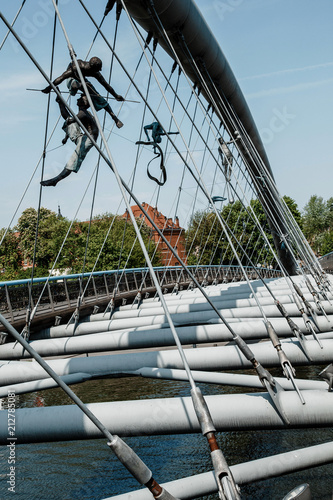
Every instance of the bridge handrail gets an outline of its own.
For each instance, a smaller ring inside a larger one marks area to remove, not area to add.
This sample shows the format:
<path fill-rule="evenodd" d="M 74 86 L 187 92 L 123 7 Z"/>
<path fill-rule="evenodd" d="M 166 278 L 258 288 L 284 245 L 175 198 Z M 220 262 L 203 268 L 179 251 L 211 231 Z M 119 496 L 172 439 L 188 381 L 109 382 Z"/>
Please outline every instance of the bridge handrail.
<path fill-rule="evenodd" d="M 141 273 L 150 272 L 146 266 L 141 268 L 131 268 L 123 270 L 112 270 L 96 271 L 92 273 L 65 274 L 54 276 L 33 278 L 33 284 L 44 283 L 47 281 L 58 281 L 74 279 L 87 278 L 91 276 L 98 276 L 119 274 L 124 273 L 128 274 L 136 272 Z M 205 269 L 209 268 L 213 269 L 222 268 L 222 269 L 239 270 L 239 265 L 225 265 L 192 265 L 186 266 L 190 269 Z M 23 279 L 19 280 L 0 281 L 0 287 L 17 286 L 31 284 L 31 279 Z M 266 271 L 274 273 L 275 272 L 279 272 L 279 270 L 262 267 L 258 267 L 254 268 L 250 266 L 244 266 L 244 270 L 249 270 L 253 272 L 257 272 Z M 168 266 L 167 270 L 176 270 L 182 270 L 182 266 Z M 154 271 L 159 272 L 167 269 L 163 265 L 158 267 L 154 267 Z"/>

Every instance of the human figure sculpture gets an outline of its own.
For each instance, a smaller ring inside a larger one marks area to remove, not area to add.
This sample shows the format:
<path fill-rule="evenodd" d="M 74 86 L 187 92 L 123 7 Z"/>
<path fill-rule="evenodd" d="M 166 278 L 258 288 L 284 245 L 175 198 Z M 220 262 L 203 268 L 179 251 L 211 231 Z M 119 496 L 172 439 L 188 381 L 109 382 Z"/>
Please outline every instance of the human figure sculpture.
<path fill-rule="evenodd" d="M 67 142 L 68 138 L 76 144 L 76 148 L 63 170 L 56 177 L 40 182 L 44 186 L 56 186 L 57 183 L 68 176 L 73 172 L 77 173 L 79 170 L 89 150 L 92 148 L 93 144 L 92 140 L 83 132 L 76 121 L 69 113 L 66 107 L 61 100 L 57 96 L 56 101 L 58 102 L 61 114 L 65 121 L 63 127 L 62 127 L 65 132 L 65 137 L 62 141 L 63 145 Z M 88 101 L 85 95 L 82 95 L 77 101 L 77 103 L 79 110 L 77 117 L 96 142 L 98 135 L 98 129 L 95 121 L 92 115 L 86 110 L 90 107 Z"/>
<path fill-rule="evenodd" d="M 153 142 L 155 144 L 160 144 L 162 140 L 161 135 L 166 135 L 164 131 L 159 122 L 154 122 L 152 123 L 144 126 L 144 131 L 146 135 L 148 141 L 149 141 Z M 151 136 L 152 134 L 152 141 L 151 140 L 149 135 L 148 130 L 152 131 Z M 154 154 L 157 154 L 156 148 L 154 145 Z"/>
<path fill-rule="evenodd" d="M 118 101 L 124 101 L 124 99 L 121 95 L 117 94 L 111 85 L 106 81 L 101 73 L 102 65 L 101 59 L 97 57 L 92 57 L 89 61 L 77 60 L 78 64 L 83 76 L 96 111 L 103 109 L 108 112 L 118 128 L 122 128 L 123 124 L 114 113 L 106 99 L 102 97 L 91 83 L 86 77 L 93 77 Z M 83 87 L 74 62 L 72 62 L 62 74 L 53 81 L 53 84 L 57 86 L 65 80 L 67 80 L 67 86 L 71 95 L 75 96 L 78 90 L 83 91 Z M 49 93 L 52 89 L 51 84 L 42 90 L 43 93 Z"/>

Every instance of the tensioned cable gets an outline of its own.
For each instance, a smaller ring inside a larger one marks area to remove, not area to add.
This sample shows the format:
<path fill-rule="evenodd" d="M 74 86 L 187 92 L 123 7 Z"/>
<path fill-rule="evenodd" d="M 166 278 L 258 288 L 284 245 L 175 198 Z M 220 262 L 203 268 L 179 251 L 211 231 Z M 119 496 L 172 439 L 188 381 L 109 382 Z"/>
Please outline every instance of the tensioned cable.
<path fill-rule="evenodd" d="M 116 278 L 120 270 L 121 261 L 121 257 L 125 239 L 126 227 L 127 229 L 128 215 L 126 218 L 123 234 L 121 249 L 119 256 L 118 266 L 116 276 Z M 139 158 L 139 153 L 140 149 L 138 145 L 137 147 L 136 156 L 131 185 L 131 189 L 133 189 Z M 144 106 L 141 123 L 140 134 L 140 140 L 141 142 L 142 133 L 145 120 L 146 110 L 146 106 Z M 147 101 L 149 93 L 151 80 L 151 76 L 152 72 L 150 71 L 148 78 L 148 81 L 146 91 L 146 97 L 145 102 Z M 154 50 L 152 56 L 152 65 L 156 56 L 154 56 L 156 45 L 154 42 Z M 149 45 L 151 37 L 148 33 L 148 37 L 146 40 L 146 45 Z M 138 65 L 141 63 L 144 54 L 141 54 Z M 111 56 L 114 57 L 114 49 Z M 132 248 L 134 248 L 135 241 L 134 243 Z M 116 289 L 116 291 L 118 287 L 118 283 Z M 121 276 L 124 274 L 122 272 Z M 121 277 L 119 281 L 120 284 Z"/>
<path fill-rule="evenodd" d="M 54 126 L 48 139 L 44 150 L 41 155 L 31 176 L 23 193 L 16 209 L 7 227 L 5 232 L 2 237 L 0 243 L 0 247 L 3 242 L 13 222 L 29 188 L 37 170 L 38 170 L 40 162 L 41 162 L 44 156 L 45 152 L 47 153 L 64 146 L 60 145 L 48 151 L 47 147 L 49 144 L 57 127 L 61 117 L 60 114 Z M 87 57 L 99 32 L 99 30 L 103 23 L 105 16 L 104 16 L 100 25 L 96 32 L 94 39 L 88 52 Z M 22 4 L 11 25 L 12 28 L 26 0 L 23 0 Z M 1 50 L 3 43 L 4 45 L 5 40 L 10 32 L 9 28 L 0 48 Z"/>
<path fill-rule="evenodd" d="M 82 276 L 80 282 L 80 293 L 78 298 L 77 305 L 76 309 L 72 317 L 74 317 L 74 332 L 78 324 L 80 307 L 83 297 L 83 291 L 81 288 L 81 282 L 83 282 L 83 278 L 85 270 L 86 261 L 90 236 L 91 226 L 96 195 L 99 170 L 100 162 L 100 155 L 98 159 L 94 186 L 89 220 L 89 224 L 87 234 L 85 250 L 82 268 Z M 108 83 L 110 83 L 112 74 L 113 64 L 114 59 L 113 54 L 115 49 L 117 37 L 118 28 L 120 13 L 116 17 L 116 23 L 114 36 L 113 43 L 113 50 L 111 60 Z M 103 122 L 102 128 L 104 130 L 106 119 L 106 111 L 104 111 Z M 99 32 L 98 29 L 90 48 L 88 52 L 88 55 Z M 99 27 L 100 28 L 105 18 L 105 14 Z M 100 144 L 102 147 L 102 139 Z M 108 92 L 106 97 L 108 97 Z M 85 292 L 87 288 L 86 286 Z"/>
<path fill-rule="evenodd" d="M 210 449 L 215 456 L 218 451 L 221 461 L 223 457 L 223 465 L 220 470 L 219 482 L 222 481 L 221 485 L 226 482 L 225 486 L 221 490 L 222 496 L 225 491 L 230 492 L 230 496 L 227 492 L 227 498 L 234 499 L 239 498 L 238 493 L 229 469 L 226 464 L 221 451 L 218 449 L 214 433 L 215 431 L 213 424 L 209 416 L 209 412 L 200 391 L 196 386 L 189 367 L 177 333 L 175 329 L 161 290 L 137 226 L 133 213 L 130 210 L 130 215 L 132 220 L 144 254 L 151 271 L 151 275 L 157 289 L 166 315 L 186 371 L 192 388 L 191 394 L 196 412 L 204 434 L 205 435 L 209 434 L 210 445 L 215 447 Z M 70 43 L 65 29 L 63 25 L 57 8 L 53 0 L 52 0 L 64 33 L 71 56 L 75 65 L 86 95 L 92 109 L 94 117 L 104 142 L 108 157 L 117 180 L 118 185 L 120 189 L 128 209 L 130 208 L 125 192 L 122 179 L 120 178 L 117 170 L 111 158 L 111 155 L 92 102 L 79 66 L 77 62 L 74 50 Z M 202 419 L 204 414 L 205 424 Z M 215 460 L 215 466 L 218 465 Z"/>
<path fill-rule="evenodd" d="M 265 369 L 263 369 L 241 338 L 237 336 L 234 332 L 232 332 L 233 338 L 246 354 L 245 355 L 252 363 L 255 368 L 265 381 L 270 380 L 272 385 L 274 379 L 271 376 Z M 17 35 L 14 30 L 12 32 L 42 74 L 46 81 L 49 83 L 60 99 L 66 104 L 61 95 L 37 62 L 30 53 L 27 48 Z M 99 150 L 98 146 L 92 137 L 89 137 L 93 143 L 112 170 L 116 173 L 116 177 L 119 179 L 120 183 L 133 198 L 139 207 L 139 202 L 134 194 L 122 179 L 118 177 L 118 174 L 114 166 L 101 150 Z M 211 303 L 210 299 L 194 277 L 189 271 L 181 259 L 179 258 L 180 263 L 191 277 L 197 286 L 201 288 L 201 293 L 203 293 L 207 301 Z M 84 131 L 89 136 L 88 132 L 80 121 L 75 116 L 72 110 L 68 107 L 69 112 L 73 116 Z M 156 230 L 160 235 L 166 244 L 178 258 L 174 251 L 157 227 Z M 220 315 L 218 310 L 211 304 L 215 311 L 226 324 L 229 330 L 232 331 L 231 327 L 225 322 L 224 318 Z M 140 207 L 141 211 L 152 224 L 153 222 L 143 207 Z M 9 27 L 8 24 L 0 12 L 0 16 Z M 136 87 L 141 96 L 140 90 Z M 271 399 L 274 401 L 274 394 Z M 111 156 L 108 150 L 108 152 L 109 158 Z M 78 1 L 82 4 L 82 0 Z M 127 70 L 123 67 L 124 71 Z M 275 400 L 275 406 L 277 403 Z M 164 301 L 163 294 L 162 296 Z"/>
<path fill-rule="evenodd" d="M 24 5 L 26 1 L 27 0 L 23 0 L 23 1 L 16 14 L 11 24 L 11 27 L 13 27 Z M 8 36 L 11 32 L 9 28 L 0 46 L 0 51 L 3 47 L 4 43 L 5 43 Z"/>
<path fill-rule="evenodd" d="M 31 272 L 31 277 L 30 286 L 28 286 L 28 300 L 26 322 L 25 326 L 22 332 L 22 335 L 29 339 L 31 320 L 31 313 L 33 305 L 32 300 L 32 292 L 34 273 L 36 262 L 37 244 L 39 229 L 40 215 L 42 195 L 42 185 L 40 185 L 39 191 L 39 195 L 36 226 L 35 231 L 34 249 L 32 265 Z M 51 97 L 49 94 L 47 102 L 46 121 L 45 125 L 44 140 L 41 174 L 41 182 L 43 179 L 45 165 L 46 149 L 48 130 L 49 118 L 50 104 Z M 57 17 L 55 13 L 54 18 L 52 44 L 51 58 L 50 67 L 50 79 L 52 79 L 55 45 Z"/>
<path fill-rule="evenodd" d="M 165 37 L 168 41 L 170 45 L 171 49 L 172 48 L 172 44 L 170 43 L 165 31 L 162 25 L 154 8 L 152 4 L 152 7 L 155 12 L 155 15 L 157 18 L 162 28 L 162 32 L 164 33 Z M 176 54 L 174 52 L 177 61 L 178 61 L 179 64 L 179 62 Z M 197 70 L 199 73 L 200 75 L 200 72 L 197 67 L 196 65 Z M 209 89 L 208 88 L 205 90 L 209 92 Z M 194 60 L 192 59 L 191 59 L 192 61 Z M 261 163 L 263 163 L 262 160 Z M 194 61 L 193 63 L 195 64 Z"/>
<path fill-rule="evenodd" d="M 1 315 L 0 320 L 2 323 L 21 344 L 58 383 L 81 409 L 94 423 L 108 439 L 108 444 L 118 457 L 121 456 L 127 467 L 137 479 L 149 489 L 155 497 L 159 496 L 163 493 L 163 489 L 153 480 L 151 472 L 128 446 L 123 444 L 121 440 L 117 437 L 112 435 L 105 427 L 66 385 L 50 368 L 40 356 L 38 356 L 30 346 Z M 57 16 L 61 25 L 68 44 L 69 49 L 85 92 L 91 107 L 97 124 L 104 141 L 108 155 L 111 158 L 109 150 L 95 110 L 78 64 L 75 55 L 74 51 L 69 41 L 56 4 L 54 0 L 52 0 Z M 38 64 L 33 57 L 33 60 L 43 75 L 53 88 L 57 90 Z M 30 57 L 30 53 L 16 34 L 11 27 L 11 31 Z M 123 190 L 122 185 L 115 167 L 114 170 L 119 186 Z M 8 23 L 0 11 L 0 17 L 5 23 L 9 27 Z M 122 196 L 126 199 L 124 190 Z M 132 464 L 134 460 L 137 464 Z"/>
<path fill-rule="evenodd" d="M 8 231 L 11 224 L 14 219 L 19 208 L 31 183 L 36 171 L 39 166 L 40 161 L 42 160 L 44 153 L 45 155 L 45 150 L 42 154 L 40 159 L 33 173 L 26 189 L 14 214 L 5 234 L 4 235 L 0 243 L 1 246 L 1 244 Z M 48 145 L 56 129 L 58 124 L 61 117 L 61 115 L 60 114 L 48 140 L 47 145 Z M 45 286 L 42 291 L 39 298 L 37 303 L 39 303 L 44 292 L 46 288 L 46 286 Z M 79 206 L 81 206 L 83 200 L 87 193 L 88 188 L 87 187 L 87 189 L 84 194 Z M 53 266 L 51 271 L 53 271 L 55 264 L 58 259 L 60 255 L 60 253 L 56 256 L 56 260 Z M 99 33 L 99 29 L 98 28 L 95 36 L 94 39 L 95 40 L 98 33 Z M 67 238 L 68 234 L 67 234 L 63 243 L 62 248 Z M 88 184 L 89 188 L 90 182 L 91 184 L 91 178 Z M 36 311 L 36 307 L 34 307 L 34 314 Z M 72 221 L 71 228 L 73 223 Z M 89 281 L 88 279 L 88 283 L 89 285 Z M 50 273 L 49 278 L 51 275 Z"/>
<path fill-rule="evenodd" d="M 225 233 L 231 247 L 238 263 L 248 284 L 252 291 L 257 302 L 258 306 L 262 312 L 263 318 L 267 327 L 269 331 L 272 331 L 273 329 L 265 316 L 260 303 L 250 282 L 240 260 L 233 244 L 227 230 L 231 228 L 226 228 L 225 224 L 220 215 L 214 205 L 214 209 L 220 221 L 222 228 Z M 204 186 L 202 178 L 197 168 L 192 158 L 192 160 L 194 165 L 196 169 L 198 177 L 201 180 L 198 184 L 212 204 L 213 206 L 213 203 L 209 194 Z M 131 21 L 130 17 L 126 8 L 123 2 L 123 8 L 125 9 L 129 19 Z M 154 75 L 158 84 L 159 84 L 158 80 L 155 75 Z M 268 383 L 267 383 L 266 387 L 269 391 Z M 170 113 L 171 111 L 169 106 L 168 106 Z M 186 146 L 186 142 L 184 141 L 184 142 Z M 166 100 L 167 106 L 168 104 Z"/>
<path fill-rule="evenodd" d="M 117 275 L 115 275 L 115 278 L 117 282 L 115 287 L 113 297 L 117 291 L 118 287 L 123 275 L 124 271 L 125 270 L 123 270 L 120 277 L 118 281 L 117 280 Z M 84 296 L 89 284 L 90 278 L 91 280 L 92 273 L 91 273 L 89 278 L 88 278 L 86 286 L 82 294 L 82 298 Z M 132 248 L 127 258 L 127 263 L 129 259 L 132 251 L 135 245 L 136 239 L 135 239 L 133 243 Z M 135 74 L 137 71 L 143 55 L 141 55 L 141 56 L 135 70 Z M 132 174 L 132 183 L 133 185 L 135 175 L 135 168 Z M 102 245 L 99 255 L 101 254 L 103 247 L 105 244 L 107 238 L 107 236 Z M 121 254 L 119 258 L 118 271 L 119 273 L 119 271 L 121 259 Z M 126 224 L 125 225 L 123 239 L 124 241 L 125 236 Z M 94 268 L 95 270 L 95 267 L 99 258 L 99 256 L 98 256 L 95 263 Z M 110 304 L 109 303 L 106 310 L 107 310 Z M 146 43 L 148 43 L 148 39 L 147 38 Z M 128 266 L 126 262 L 125 267 Z"/>
<path fill-rule="evenodd" d="M 304 341 L 304 336 L 302 336 L 301 332 L 295 323 L 291 319 L 288 315 L 282 304 L 276 299 L 273 293 L 266 283 L 262 278 L 261 273 L 257 271 L 258 274 L 265 287 L 268 291 L 274 300 L 275 305 L 276 305 L 280 312 L 285 318 L 287 320 L 291 330 L 297 337 L 303 349 L 305 348 Z M 287 276 L 286 272 L 283 266 L 280 262 L 280 266 L 288 284 L 294 299 L 294 301 L 300 311 L 306 327 L 311 334 L 312 334 L 319 344 L 321 346 L 320 342 L 314 331 L 313 327 L 309 319 L 306 314 L 304 309 L 301 305 L 295 293 L 295 290 L 298 291 L 297 285 L 295 289 L 295 284 L 288 281 L 292 279 Z M 255 222 L 261 233 L 266 243 L 270 248 L 272 255 L 274 255 L 277 261 L 279 260 L 274 250 L 269 241 L 267 236 L 263 230 L 251 205 L 248 201 L 248 208 L 244 207 L 248 212 L 250 208 L 252 218 Z M 245 193 L 243 190 L 243 198 L 246 199 Z M 238 192 L 237 194 L 235 190 L 235 192 L 238 197 Z M 235 188 L 232 186 L 233 190 Z"/>

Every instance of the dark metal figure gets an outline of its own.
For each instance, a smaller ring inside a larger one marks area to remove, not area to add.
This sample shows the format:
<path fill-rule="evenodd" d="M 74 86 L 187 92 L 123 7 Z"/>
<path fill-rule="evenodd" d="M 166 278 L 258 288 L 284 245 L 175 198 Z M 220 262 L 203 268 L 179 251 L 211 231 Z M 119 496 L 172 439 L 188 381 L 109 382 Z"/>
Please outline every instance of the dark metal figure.
<path fill-rule="evenodd" d="M 218 141 L 219 141 L 218 151 L 221 158 L 225 176 L 228 195 L 229 199 L 229 203 L 233 203 L 234 201 L 231 184 L 231 180 L 233 160 L 233 156 L 228 146 L 234 141 L 225 142 L 223 138 L 219 137 Z"/>
<path fill-rule="evenodd" d="M 93 145 L 93 143 L 87 135 L 83 133 L 81 129 L 73 117 L 69 113 L 66 107 L 57 96 L 56 101 L 58 102 L 61 114 L 65 121 L 63 127 L 62 127 L 65 132 L 65 137 L 62 141 L 63 145 L 67 142 L 68 138 L 76 144 L 76 148 L 63 170 L 56 177 L 40 182 L 44 186 L 56 186 L 57 183 L 68 176 L 73 172 L 77 173 L 80 169 L 81 165 L 87 154 Z M 88 101 L 85 95 L 83 95 L 76 101 L 79 108 L 77 116 L 92 137 L 96 140 L 98 136 L 98 129 L 95 121 L 92 115 L 86 110 L 90 107 Z"/>
<path fill-rule="evenodd" d="M 123 124 L 115 115 L 105 98 L 101 96 L 95 88 L 86 77 L 93 77 L 118 101 L 124 101 L 123 97 L 115 92 L 114 90 L 104 78 L 101 73 L 102 65 L 102 61 L 97 57 L 93 57 L 88 61 L 83 61 L 79 59 L 77 61 L 83 76 L 96 111 L 103 109 L 108 112 L 118 128 L 122 128 Z M 74 63 L 73 62 L 68 65 L 67 70 L 53 81 L 53 85 L 58 85 L 67 79 L 67 86 L 71 95 L 75 96 L 78 90 L 84 91 Z M 49 93 L 52 89 L 51 84 L 42 90 L 43 93 Z"/>
<path fill-rule="evenodd" d="M 144 131 L 149 142 L 141 141 L 137 141 L 136 144 L 149 145 L 153 145 L 153 151 L 157 156 L 150 161 L 147 166 L 147 176 L 161 186 L 163 186 L 167 180 L 167 176 L 164 164 L 164 156 L 162 150 L 158 144 L 160 144 L 162 140 L 161 136 L 163 135 L 178 134 L 178 132 L 170 132 L 166 133 L 163 129 L 159 122 L 155 122 L 144 126 Z M 160 158 L 160 168 L 163 176 L 162 181 L 151 175 L 149 171 L 149 166 L 152 161 L 157 158 Z M 152 130 L 152 140 L 151 140 L 147 130 Z"/>
<path fill-rule="evenodd" d="M 154 147 L 154 154 L 155 154 L 159 153 L 156 151 L 156 145 L 161 143 L 162 139 L 161 136 L 166 134 L 163 129 L 159 122 L 154 122 L 149 125 L 145 125 L 144 127 L 144 131 L 146 135 L 148 141 L 151 141 L 150 136 L 149 138 L 148 130 L 152 130 L 152 143 Z"/>

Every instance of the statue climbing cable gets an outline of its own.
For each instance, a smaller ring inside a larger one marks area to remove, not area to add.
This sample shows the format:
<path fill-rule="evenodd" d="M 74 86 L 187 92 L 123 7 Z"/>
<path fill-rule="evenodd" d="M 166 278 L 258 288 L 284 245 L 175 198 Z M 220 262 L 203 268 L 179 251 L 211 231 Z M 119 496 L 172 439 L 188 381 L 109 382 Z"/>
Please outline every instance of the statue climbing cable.
<path fill-rule="evenodd" d="M 67 142 L 68 138 L 76 144 L 76 148 L 63 170 L 56 177 L 40 182 L 44 186 L 56 186 L 57 183 L 68 176 L 73 172 L 77 173 L 79 170 L 88 152 L 92 148 L 93 143 L 89 137 L 83 132 L 76 121 L 69 113 L 66 107 L 61 100 L 57 96 L 56 101 L 58 102 L 61 114 L 65 121 L 62 128 L 65 132 L 65 137 L 62 141 L 63 145 Z M 87 110 L 89 107 L 88 99 L 84 94 L 76 101 L 79 108 L 79 111 L 77 117 L 81 122 L 96 142 L 98 135 L 98 128 L 92 115 Z"/>
<path fill-rule="evenodd" d="M 83 76 L 96 111 L 103 109 L 109 114 L 114 121 L 117 127 L 120 128 L 124 125 L 117 117 L 104 97 L 102 97 L 91 83 L 86 77 L 94 77 L 116 100 L 121 102 L 125 100 L 121 95 L 117 94 L 113 88 L 104 78 L 101 73 L 102 65 L 101 59 L 97 57 L 92 57 L 89 61 L 77 60 L 78 64 Z M 74 63 L 72 62 L 62 74 L 53 81 L 53 85 L 58 85 L 67 79 L 67 86 L 71 95 L 75 96 L 78 90 L 84 91 Z M 51 84 L 42 90 L 43 93 L 49 93 L 52 89 Z"/>
<path fill-rule="evenodd" d="M 136 144 L 149 145 L 153 145 L 153 151 L 157 156 L 153 159 L 160 158 L 160 168 L 163 176 L 162 181 L 151 175 L 149 171 L 149 166 L 152 160 L 148 163 L 147 168 L 147 174 L 150 179 L 154 181 L 161 186 L 165 184 L 167 177 L 165 168 L 164 163 L 164 156 L 162 150 L 159 145 L 162 140 L 162 136 L 173 134 L 177 134 L 180 132 L 170 132 L 166 133 L 159 122 L 156 121 L 143 127 L 147 138 L 147 142 L 143 141 L 137 141 Z M 151 130 L 152 139 L 151 139 L 147 130 Z"/>

